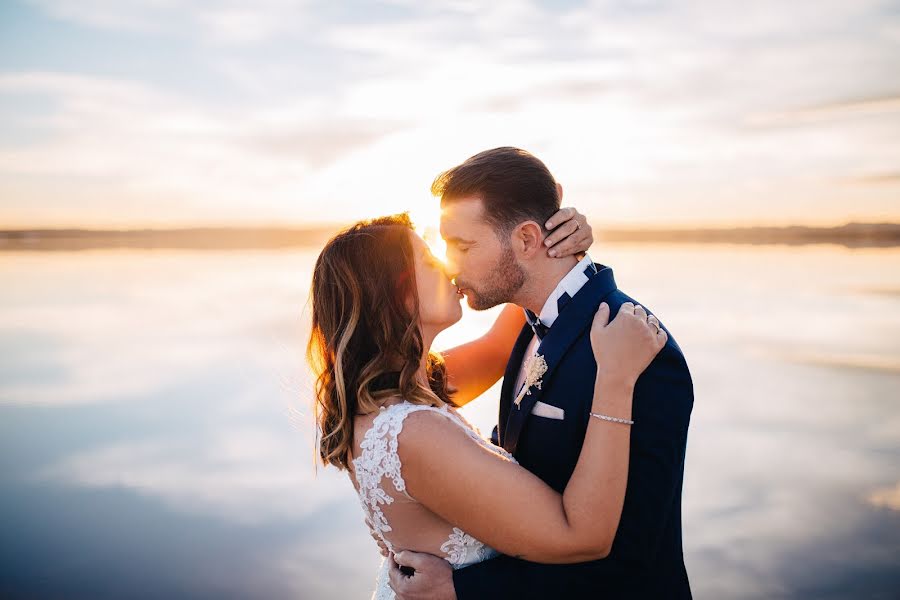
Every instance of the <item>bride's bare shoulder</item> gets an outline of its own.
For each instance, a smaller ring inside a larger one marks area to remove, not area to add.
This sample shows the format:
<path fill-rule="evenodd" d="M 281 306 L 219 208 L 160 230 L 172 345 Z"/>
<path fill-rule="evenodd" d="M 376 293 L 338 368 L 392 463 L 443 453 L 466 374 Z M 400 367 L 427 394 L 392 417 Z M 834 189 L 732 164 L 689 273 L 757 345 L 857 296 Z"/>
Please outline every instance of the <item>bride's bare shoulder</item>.
<path fill-rule="evenodd" d="M 454 422 L 454 415 L 445 408 L 427 407 L 411 408 L 404 419 L 400 436 L 401 442 L 399 446 L 402 459 L 404 451 L 422 451 L 448 440 L 458 444 L 458 440 L 467 438 L 466 433 L 458 423 Z"/>

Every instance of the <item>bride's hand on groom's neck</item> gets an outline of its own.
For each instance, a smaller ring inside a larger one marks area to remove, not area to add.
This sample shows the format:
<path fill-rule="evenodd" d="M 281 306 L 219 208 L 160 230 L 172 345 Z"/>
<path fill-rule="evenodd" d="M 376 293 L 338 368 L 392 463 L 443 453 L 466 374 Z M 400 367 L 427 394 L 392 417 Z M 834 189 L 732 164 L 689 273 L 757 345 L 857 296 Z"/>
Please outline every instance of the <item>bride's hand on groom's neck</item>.
<path fill-rule="evenodd" d="M 564 207 L 555 213 L 545 224 L 546 229 L 550 231 L 544 241 L 549 256 L 561 258 L 574 255 L 580 260 L 589 249 L 593 242 L 592 227 L 587 223 L 587 218 L 572 207 Z"/>

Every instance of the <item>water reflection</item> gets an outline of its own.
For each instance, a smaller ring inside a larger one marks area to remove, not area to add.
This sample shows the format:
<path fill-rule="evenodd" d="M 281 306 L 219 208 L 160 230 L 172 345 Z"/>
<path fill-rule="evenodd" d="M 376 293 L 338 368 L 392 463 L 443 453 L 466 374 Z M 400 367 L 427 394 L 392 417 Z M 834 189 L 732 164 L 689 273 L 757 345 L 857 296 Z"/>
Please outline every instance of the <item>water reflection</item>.
<path fill-rule="evenodd" d="M 312 466 L 309 377 L 302 362 L 308 285 L 314 251 L 93 251 L 49 254 L 0 253 L 0 421 L 1 591 L 10 596 L 366 598 L 378 559 L 346 477 Z M 690 436 L 684 504 L 686 558 L 697 598 L 806 598 L 893 597 L 900 584 L 900 412 L 896 407 L 900 368 L 900 251 L 885 249 L 608 245 L 593 257 L 614 267 L 620 286 L 656 311 L 687 353 L 698 394 Z M 442 348 L 485 331 L 497 312 L 467 313 L 462 324 L 435 342 Z M 497 386 L 465 411 L 485 431 L 494 424 Z"/>

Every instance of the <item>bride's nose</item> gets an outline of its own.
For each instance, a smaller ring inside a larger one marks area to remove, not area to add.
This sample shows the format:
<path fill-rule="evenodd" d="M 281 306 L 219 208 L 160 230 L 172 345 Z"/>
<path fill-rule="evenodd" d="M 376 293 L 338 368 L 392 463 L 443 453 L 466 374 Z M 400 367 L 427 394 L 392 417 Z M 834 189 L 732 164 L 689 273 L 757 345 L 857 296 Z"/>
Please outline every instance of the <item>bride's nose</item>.
<path fill-rule="evenodd" d="M 448 278 L 452 281 L 454 281 L 458 274 L 457 266 L 455 262 L 449 257 L 447 257 L 443 264 L 443 268 L 444 272 Z"/>

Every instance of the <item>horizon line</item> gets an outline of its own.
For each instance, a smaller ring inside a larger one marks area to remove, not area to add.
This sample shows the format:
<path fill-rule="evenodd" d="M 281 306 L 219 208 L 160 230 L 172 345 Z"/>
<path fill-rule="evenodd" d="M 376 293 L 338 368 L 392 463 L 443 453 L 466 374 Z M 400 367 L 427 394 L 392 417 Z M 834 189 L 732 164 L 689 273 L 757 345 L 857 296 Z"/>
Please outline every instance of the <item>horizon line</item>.
<path fill-rule="evenodd" d="M 0 251 L 71 251 L 97 249 L 178 249 L 201 250 L 274 249 L 317 247 L 324 244 L 346 226 L 320 226 L 303 228 L 239 227 L 201 227 L 170 229 L 107 230 L 73 229 L 0 230 Z M 900 222 L 867 223 L 852 222 L 833 227 L 815 227 L 800 225 L 773 227 L 758 226 L 734 228 L 674 229 L 594 229 L 595 243 L 633 243 L 783 245 L 837 244 L 850 248 L 892 248 L 900 246 Z"/>
<path fill-rule="evenodd" d="M 152 233 L 199 232 L 275 232 L 304 233 L 311 232 L 320 233 L 326 230 L 336 231 L 351 226 L 355 221 L 320 223 L 304 225 L 295 224 L 281 225 L 253 224 L 240 225 L 236 224 L 190 224 L 167 226 L 156 225 L 95 227 L 85 226 L 56 226 L 0 227 L 0 235 L 35 233 L 82 233 L 107 234 Z M 705 232 L 756 230 L 795 230 L 800 229 L 820 231 L 862 227 L 900 227 L 900 221 L 875 221 L 850 220 L 834 225 L 822 225 L 811 223 L 732 225 L 683 225 L 658 223 L 645 225 L 629 224 L 621 224 L 602 226 L 595 222 L 589 222 L 595 230 L 606 232 L 646 233 Z"/>

